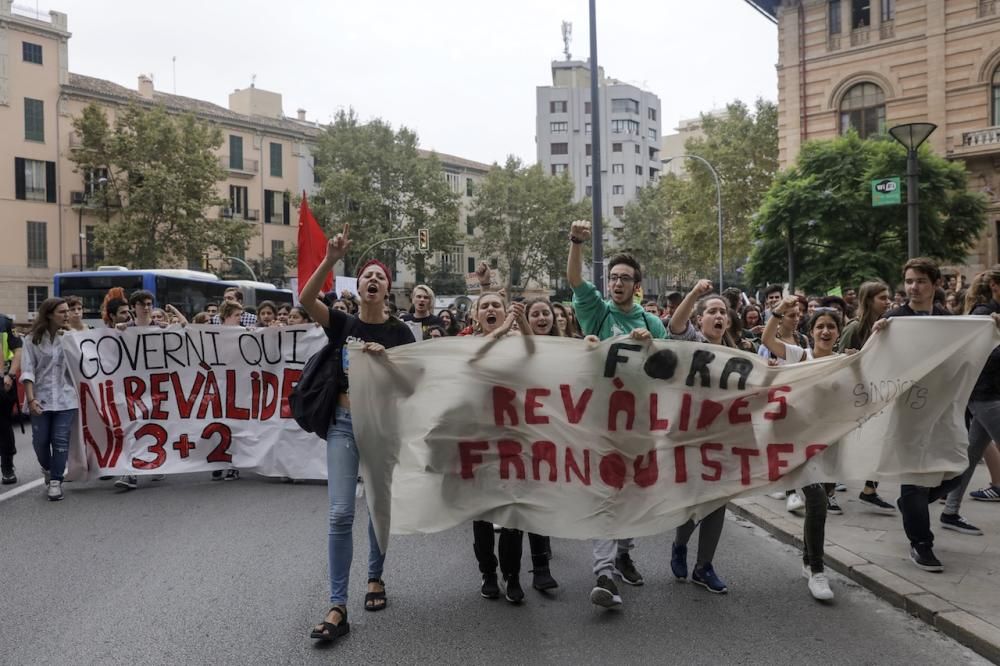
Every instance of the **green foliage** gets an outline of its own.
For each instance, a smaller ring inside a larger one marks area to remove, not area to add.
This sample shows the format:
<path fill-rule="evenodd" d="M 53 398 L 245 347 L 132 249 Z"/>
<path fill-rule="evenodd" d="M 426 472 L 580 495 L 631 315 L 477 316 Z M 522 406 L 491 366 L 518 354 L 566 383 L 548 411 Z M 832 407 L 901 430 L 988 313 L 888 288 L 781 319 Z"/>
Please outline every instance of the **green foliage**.
<path fill-rule="evenodd" d="M 318 191 L 310 197 L 310 205 L 317 220 L 329 235 L 340 232 L 344 224 L 349 224 L 353 246 L 345 261 L 345 274 L 352 274 L 353 267 L 367 247 L 389 238 L 408 236 L 416 237 L 418 228 L 429 228 L 432 252 L 440 250 L 456 243 L 458 231 L 458 195 L 451 191 L 437 156 L 426 157 L 418 153 L 418 135 L 404 127 L 396 131 L 379 118 L 363 125 L 353 111 L 338 113 L 334 121 L 320 134 L 315 154 L 315 174 L 318 181 Z M 387 243 L 365 257 L 378 256 L 390 262 L 400 259 L 412 268 L 416 263 L 416 239 Z"/>
<path fill-rule="evenodd" d="M 470 245 L 480 257 L 497 257 L 501 274 L 506 276 L 507 292 L 523 290 L 531 280 L 556 290 L 560 278 L 564 277 L 568 251 L 567 237 L 570 224 L 574 219 L 590 217 L 590 200 L 574 203 L 574 185 L 567 177 L 548 177 L 539 164 L 526 168 L 518 158 L 511 156 L 503 167 L 496 166 L 486 177 L 477 191 L 470 220 L 477 233 Z"/>
<path fill-rule="evenodd" d="M 777 106 L 773 103 L 759 98 L 752 112 L 741 100 L 728 104 L 724 115 L 717 116 L 702 114 L 701 120 L 704 137 L 689 139 L 685 146 L 685 153 L 702 157 L 716 169 L 720 178 L 723 215 L 724 266 L 727 283 L 732 282 L 750 253 L 751 219 L 772 182 L 778 167 Z M 657 268 L 651 274 L 686 283 L 693 278 L 715 276 L 718 272 L 718 228 L 716 183 L 710 170 L 699 160 L 668 155 L 662 155 L 684 161 L 686 175 L 682 180 L 666 175 L 655 188 L 659 192 L 651 199 L 639 199 L 626 208 L 625 231 L 621 236 L 624 245 L 633 249 L 656 247 L 655 257 L 645 260 Z M 655 229 L 660 238 L 650 237 L 650 228 Z"/>
<path fill-rule="evenodd" d="M 96 228 L 97 245 L 102 248 L 109 263 L 138 268 L 186 266 L 189 258 L 200 258 L 209 253 L 234 254 L 256 231 L 244 221 L 207 218 L 207 209 L 224 204 L 217 194 L 217 184 L 225 175 L 215 152 L 222 144 L 222 132 L 190 115 L 173 116 L 161 108 L 145 109 L 134 105 L 121 109 L 112 126 L 102 108 L 91 104 L 72 122 L 81 144 L 72 150 L 71 157 L 78 171 L 86 174 L 95 169 L 107 169 L 109 182 L 96 190 L 89 203 L 105 222 Z"/>
<path fill-rule="evenodd" d="M 760 208 L 754 227 L 755 246 L 746 273 L 752 285 L 787 280 L 787 241 L 789 228 L 793 233 L 796 286 L 820 294 L 836 286 L 855 286 L 867 279 L 880 278 L 893 285 L 899 281 L 900 270 L 907 257 L 907 214 L 905 205 L 875 207 L 871 205 L 871 180 L 905 174 L 906 150 L 891 138 L 862 140 L 853 132 L 833 140 L 811 141 L 803 145 L 796 165 L 779 175 Z M 920 151 L 920 242 L 922 253 L 944 263 L 962 262 L 984 225 L 986 202 L 981 195 L 967 191 L 967 173 L 962 162 L 951 162 L 931 152 L 926 145 Z"/>

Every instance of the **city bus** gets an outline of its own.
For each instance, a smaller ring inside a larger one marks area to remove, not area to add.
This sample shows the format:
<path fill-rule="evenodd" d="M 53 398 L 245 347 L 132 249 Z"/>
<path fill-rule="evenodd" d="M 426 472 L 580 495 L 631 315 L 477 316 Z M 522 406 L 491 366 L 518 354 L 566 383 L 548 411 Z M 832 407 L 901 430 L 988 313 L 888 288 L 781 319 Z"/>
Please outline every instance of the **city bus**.
<path fill-rule="evenodd" d="M 102 267 L 97 270 L 59 273 L 54 276 L 54 296 L 61 297 L 72 295 L 80 297 L 83 301 L 84 319 L 88 324 L 99 325 L 102 321 L 100 309 L 108 290 L 114 287 L 122 287 L 127 295 L 139 289 L 145 289 L 153 294 L 155 305 L 161 308 L 170 303 L 189 318 L 202 311 L 208 302 L 221 303 L 224 299 L 224 291 L 230 287 L 238 287 L 244 295 L 244 305 L 254 307 L 263 300 L 270 300 L 278 304 L 284 303 L 293 304 L 293 299 L 291 290 L 279 289 L 269 283 L 246 281 L 225 281 L 210 273 L 181 269 L 164 269 L 132 270 L 121 267 Z"/>

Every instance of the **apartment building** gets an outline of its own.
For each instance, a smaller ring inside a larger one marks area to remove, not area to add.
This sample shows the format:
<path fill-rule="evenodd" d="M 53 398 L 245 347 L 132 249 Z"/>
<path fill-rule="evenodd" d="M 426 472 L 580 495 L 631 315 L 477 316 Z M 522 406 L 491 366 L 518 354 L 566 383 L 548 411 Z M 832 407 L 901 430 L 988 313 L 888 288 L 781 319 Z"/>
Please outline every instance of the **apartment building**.
<path fill-rule="evenodd" d="M 682 178 L 687 176 L 689 166 L 688 160 L 681 157 L 687 152 L 686 145 L 689 140 L 705 138 L 702 116 L 695 118 L 680 120 L 674 132 L 662 135 L 661 144 L 661 159 L 663 163 L 662 175 L 670 173 Z M 728 113 L 725 109 L 709 111 L 705 115 L 724 119 Z"/>
<path fill-rule="evenodd" d="M 72 123 L 90 103 L 99 104 L 113 121 L 115 113 L 129 104 L 160 106 L 173 113 L 191 113 L 221 129 L 224 141 L 217 154 L 226 176 L 218 185 L 218 195 L 228 203 L 208 214 L 243 220 L 257 231 L 237 259 L 267 261 L 293 248 L 297 242 L 298 212 L 291 202 L 294 195 L 314 188 L 312 148 L 322 128 L 309 120 L 300 108 L 294 118 L 285 116 L 281 94 L 252 86 L 230 93 L 227 107 L 157 90 L 151 77 L 140 75 L 134 88 L 69 71 L 67 14 L 53 11 L 41 16 L 13 5 L 12 0 L 0 0 L 0 155 L 0 215 L 5 240 L 0 245 L 0 312 L 14 315 L 19 322 L 29 321 L 39 303 L 51 294 L 54 273 L 95 268 L 105 262 L 95 243 L 95 229 L 102 219 L 90 201 L 104 174 L 79 174 L 69 156 L 79 142 Z M 463 235 L 468 235 L 467 213 L 475 186 L 491 166 L 454 156 L 438 154 L 444 177 L 463 198 L 457 223 Z M 463 278 L 478 262 L 462 242 L 453 247 L 435 248 L 435 263 Z M 273 266 L 272 280 L 279 283 L 295 274 L 295 266 Z M 413 284 L 414 276 L 401 266 L 400 292 Z M 209 258 L 211 268 L 219 268 L 220 257 Z"/>
<path fill-rule="evenodd" d="M 633 199 L 640 188 L 655 183 L 660 173 L 660 126 L 661 110 L 659 98 L 654 94 L 618 80 L 605 77 L 603 68 L 599 68 L 599 97 L 603 216 L 610 221 L 609 242 L 613 243 L 613 230 L 620 227 L 625 205 Z M 552 61 L 552 85 L 536 87 L 536 141 L 538 161 L 546 172 L 554 176 L 568 174 L 575 186 L 577 201 L 591 195 L 592 161 L 592 123 L 589 61 Z"/>
<path fill-rule="evenodd" d="M 775 21 L 778 27 L 779 141 L 780 162 L 784 168 L 793 163 L 804 140 L 833 137 L 854 127 L 862 137 L 881 134 L 894 125 L 927 120 L 938 126 L 927 142 L 940 155 L 964 162 L 969 171 L 969 187 L 988 196 L 988 226 L 968 256 L 964 270 L 968 275 L 1000 261 L 1000 28 L 1000 0 L 747 0 Z"/>

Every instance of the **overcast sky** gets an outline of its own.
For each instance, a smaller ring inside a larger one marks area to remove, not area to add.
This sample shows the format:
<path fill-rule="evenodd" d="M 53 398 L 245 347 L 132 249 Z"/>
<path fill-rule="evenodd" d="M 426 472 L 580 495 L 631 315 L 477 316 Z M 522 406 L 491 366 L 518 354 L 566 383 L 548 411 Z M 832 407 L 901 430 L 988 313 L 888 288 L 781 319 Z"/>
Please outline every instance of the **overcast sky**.
<path fill-rule="evenodd" d="M 587 0 L 345 0 L 265 2 L 254 0 L 176 0 L 166 3 L 143 0 L 40 0 L 42 12 L 53 9 L 69 14 L 71 71 L 134 87 L 139 73 L 152 73 L 158 90 L 174 91 L 171 57 L 176 56 L 176 93 L 227 105 L 230 91 L 248 86 L 255 73 L 257 87 L 282 93 L 285 115 L 294 116 L 297 108 L 306 108 L 309 119 L 327 122 L 339 108 L 353 107 L 363 119 L 380 117 L 396 126 L 405 125 L 419 133 L 421 146 L 483 162 L 503 161 L 509 153 L 535 162 L 535 87 L 551 84 L 550 61 L 562 58 L 561 20 L 573 22 L 572 54 L 576 60 L 589 56 Z M 599 61 L 609 76 L 638 85 L 660 96 L 665 134 L 680 121 L 739 98 L 751 104 L 756 97 L 776 100 L 777 28 L 741 0 L 597 0 Z M 17 5 L 35 6 L 34 0 L 16 0 Z"/>

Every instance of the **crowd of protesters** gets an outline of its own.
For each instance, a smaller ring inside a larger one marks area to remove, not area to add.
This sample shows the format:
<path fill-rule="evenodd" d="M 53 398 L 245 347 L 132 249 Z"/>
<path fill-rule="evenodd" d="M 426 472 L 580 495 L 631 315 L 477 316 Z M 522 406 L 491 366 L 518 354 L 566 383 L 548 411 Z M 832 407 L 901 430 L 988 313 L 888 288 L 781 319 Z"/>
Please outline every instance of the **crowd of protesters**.
<path fill-rule="evenodd" d="M 309 324 L 321 327 L 337 351 L 337 406 L 326 436 L 329 498 L 329 550 L 330 610 L 311 632 L 313 638 L 329 642 L 349 632 L 347 593 L 352 556 L 354 511 L 360 456 L 351 420 L 347 342 L 363 342 L 363 353 L 381 354 L 394 346 L 458 336 L 497 338 L 519 334 L 596 341 L 627 335 L 636 340 L 669 339 L 724 346 L 758 355 L 770 365 L 798 363 L 859 351 L 898 316 L 990 315 L 1000 322 L 1000 266 L 976 275 L 970 284 L 962 275 L 944 276 L 931 259 L 914 258 L 904 265 L 898 290 L 875 278 L 822 295 L 788 293 L 783 285 L 769 285 L 752 295 L 734 287 L 717 294 L 709 280 L 699 280 L 688 293 L 674 292 L 640 303 L 642 271 L 639 261 L 624 253 L 607 261 L 607 295 L 584 278 L 582 248 L 590 236 L 590 223 L 579 221 L 570 226 L 567 280 L 572 290 L 572 301 L 512 298 L 494 285 L 487 264 L 479 265 L 480 295 L 468 309 L 452 306 L 435 311 L 436 296 L 431 286 L 417 285 L 410 293 L 411 308 L 402 312 L 392 299 L 392 272 L 377 259 L 359 267 L 357 292 L 322 293 L 320 285 L 351 245 L 347 228 L 328 242 L 327 255 L 300 293 L 301 306 L 265 302 L 246 308 L 239 288 L 227 290 L 222 303 L 209 303 L 191 318 L 191 323 L 256 328 Z M 876 513 L 901 516 L 914 565 L 931 572 L 944 570 L 934 553 L 929 506 L 940 498 L 945 504 L 939 518 L 940 527 L 973 536 L 983 532 L 960 516 L 962 498 L 1000 502 L 1000 370 L 1000 346 L 990 356 L 969 402 L 969 464 L 965 472 L 932 488 L 904 484 L 894 505 L 881 497 L 874 479 L 857 491 L 861 506 Z M 21 339 L 3 321 L 4 393 L 8 394 L 18 371 L 26 393 L 24 408 L 32 417 L 34 449 L 45 477 L 48 499 L 60 501 L 69 437 L 78 403 L 58 339 L 63 332 L 87 330 L 79 297 L 44 300 L 28 335 Z M 835 494 L 846 487 L 831 479 L 803 488 L 789 488 L 775 494 L 791 512 L 804 514 L 803 574 L 814 599 L 829 600 L 834 596 L 822 568 L 826 517 L 842 513 Z M 520 603 L 526 598 L 519 580 L 523 538 L 521 531 L 476 520 L 472 530 L 483 598 Z M 672 575 L 723 595 L 729 588 L 712 563 L 724 537 L 724 506 L 697 522 L 689 521 L 675 531 L 670 557 Z M 645 582 L 634 559 L 634 539 L 592 540 L 594 585 L 589 600 L 601 608 L 619 608 L 624 602 L 615 580 L 637 587 Z M 120 289 L 107 293 L 101 313 L 107 327 L 187 325 L 187 317 L 170 304 L 156 304 L 151 293 L 140 290 L 127 295 Z M 368 579 L 364 610 L 380 611 L 388 604 L 383 573 L 386 554 L 378 545 L 369 519 Z M 529 533 L 533 588 L 545 592 L 559 587 L 549 569 L 551 545 L 547 536 Z M 0 420 L 0 456 L 4 484 L 16 483 L 10 425 Z M 981 458 L 989 465 L 991 485 L 968 492 L 972 472 Z M 687 544 L 696 530 L 700 534 L 693 567 L 689 567 Z M 238 469 L 213 471 L 213 479 L 238 480 Z M 136 476 L 120 477 L 118 487 L 137 488 Z"/>

